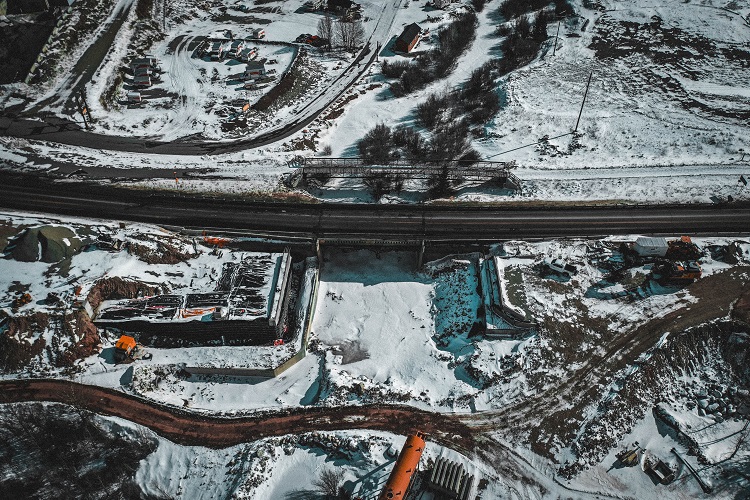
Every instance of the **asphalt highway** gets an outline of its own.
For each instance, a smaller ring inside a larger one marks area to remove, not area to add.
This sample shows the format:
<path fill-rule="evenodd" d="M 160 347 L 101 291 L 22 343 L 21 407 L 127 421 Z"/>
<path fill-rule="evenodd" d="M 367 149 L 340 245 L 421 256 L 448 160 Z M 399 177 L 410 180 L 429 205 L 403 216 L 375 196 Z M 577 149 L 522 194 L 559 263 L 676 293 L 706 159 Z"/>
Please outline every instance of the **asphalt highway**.
<path fill-rule="evenodd" d="M 559 206 L 512 208 L 478 206 L 398 205 L 303 204 L 268 203 L 226 199 L 163 195 L 76 182 L 57 183 L 37 178 L 0 173 L 0 182 L 4 187 L 0 207 L 22 211 L 150 223 L 211 230 L 217 232 L 233 230 L 249 234 L 282 237 L 366 240 L 420 240 L 450 242 L 485 241 L 573 236 L 598 236 L 612 234 L 661 234 L 726 235 L 750 233 L 750 204 L 654 206 L 614 206 L 583 208 Z"/>

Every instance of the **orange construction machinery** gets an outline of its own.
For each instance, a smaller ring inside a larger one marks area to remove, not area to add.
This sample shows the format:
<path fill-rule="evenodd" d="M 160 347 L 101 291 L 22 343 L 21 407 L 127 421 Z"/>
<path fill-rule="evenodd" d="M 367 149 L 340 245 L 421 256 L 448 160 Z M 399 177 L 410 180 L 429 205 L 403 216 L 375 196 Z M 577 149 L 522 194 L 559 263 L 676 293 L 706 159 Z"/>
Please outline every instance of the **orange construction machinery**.
<path fill-rule="evenodd" d="M 151 354 L 146 352 L 142 345 L 138 344 L 132 336 L 122 335 L 115 344 L 115 363 L 127 362 L 131 362 L 137 359 L 143 359 L 148 360 L 152 358 Z"/>
<path fill-rule="evenodd" d="M 405 498 L 410 488 L 425 446 L 425 434 L 418 431 L 415 434 L 408 436 L 403 448 L 383 489 L 378 500 L 401 500 Z"/>
<path fill-rule="evenodd" d="M 702 274 L 700 263 L 693 261 L 687 262 L 677 262 L 667 263 L 656 267 L 656 271 L 660 276 L 659 283 L 663 285 L 683 285 L 691 283 L 696 280 L 701 278 Z"/>
<path fill-rule="evenodd" d="M 132 359 L 134 356 L 137 349 L 137 342 L 132 336 L 122 335 L 115 345 L 115 362 L 122 362 L 128 359 Z"/>
<path fill-rule="evenodd" d="M 203 240 L 205 245 L 211 246 L 215 246 L 219 248 L 224 248 L 225 245 L 231 242 L 231 239 L 221 237 L 211 236 L 207 235 L 206 231 L 203 231 Z"/>

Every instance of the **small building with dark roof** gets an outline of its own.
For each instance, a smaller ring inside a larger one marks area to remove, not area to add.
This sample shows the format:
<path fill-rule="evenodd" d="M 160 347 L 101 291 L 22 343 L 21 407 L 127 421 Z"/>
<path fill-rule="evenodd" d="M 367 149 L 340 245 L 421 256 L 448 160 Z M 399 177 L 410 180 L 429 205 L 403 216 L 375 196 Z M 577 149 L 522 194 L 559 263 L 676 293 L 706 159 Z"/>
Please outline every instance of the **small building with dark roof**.
<path fill-rule="evenodd" d="M 406 26 L 395 42 L 394 49 L 397 52 L 410 52 L 419 40 L 419 36 L 421 32 L 421 28 L 415 23 Z"/>

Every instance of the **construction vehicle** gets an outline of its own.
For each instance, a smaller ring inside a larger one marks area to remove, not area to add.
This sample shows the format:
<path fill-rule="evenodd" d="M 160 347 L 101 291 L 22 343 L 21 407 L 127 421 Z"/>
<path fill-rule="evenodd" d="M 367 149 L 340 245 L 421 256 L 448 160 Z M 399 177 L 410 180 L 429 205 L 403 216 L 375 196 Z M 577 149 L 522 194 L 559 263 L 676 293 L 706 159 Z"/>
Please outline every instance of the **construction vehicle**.
<path fill-rule="evenodd" d="M 656 480 L 662 484 L 668 484 L 672 482 L 676 479 L 676 468 L 656 457 L 651 454 L 646 454 L 646 455 L 642 464 L 642 470 L 648 474 L 653 476 Z"/>
<path fill-rule="evenodd" d="M 148 360 L 152 358 L 151 354 L 146 352 L 144 347 L 136 342 L 136 341 L 133 337 L 123 334 L 115 344 L 115 363 L 131 362 L 137 359 L 143 359 Z"/>
<path fill-rule="evenodd" d="M 702 270 L 699 263 L 695 261 L 682 262 L 664 263 L 655 268 L 655 273 L 659 275 L 658 282 L 663 285 L 679 285 L 688 284 L 700 278 L 702 274 Z"/>
<path fill-rule="evenodd" d="M 29 304 L 32 300 L 32 296 L 27 292 L 21 293 L 19 292 L 18 296 L 13 299 L 11 307 L 15 310 L 18 309 L 24 305 Z"/>
<path fill-rule="evenodd" d="M 639 461 L 638 452 L 640 448 L 637 444 L 634 449 L 627 449 L 623 450 L 616 454 L 616 457 L 619 462 L 628 467 L 635 466 Z"/>
<path fill-rule="evenodd" d="M 673 240 L 668 242 L 668 248 L 665 257 L 668 259 L 678 261 L 693 261 L 699 259 L 702 255 L 700 250 L 697 245 L 694 244 L 689 236 L 682 236 L 679 240 Z"/>

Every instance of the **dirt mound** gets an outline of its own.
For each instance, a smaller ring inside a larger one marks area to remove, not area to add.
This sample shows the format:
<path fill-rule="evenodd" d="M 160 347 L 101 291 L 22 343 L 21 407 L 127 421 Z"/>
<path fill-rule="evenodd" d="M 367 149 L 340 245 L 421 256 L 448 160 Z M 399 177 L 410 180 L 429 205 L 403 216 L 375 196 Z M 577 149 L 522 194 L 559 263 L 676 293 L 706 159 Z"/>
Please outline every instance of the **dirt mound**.
<path fill-rule="evenodd" d="M 16 260 L 24 262 L 32 262 L 39 261 L 51 263 L 55 263 L 71 257 L 80 251 L 83 244 L 72 229 L 62 226 L 41 226 L 32 228 L 28 228 L 21 232 L 10 245 L 10 254 Z"/>
<path fill-rule="evenodd" d="M 131 242 L 128 246 L 128 252 L 133 255 L 137 256 L 141 260 L 149 264 L 177 264 L 196 257 L 197 254 L 182 251 L 178 248 L 168 243 L 159 242 L 157 250 L 146 245 Z"/>
<path fill-rule="evenodd" d="M 129 299 L 144 296 L 153 295 L 157 293 L 157 287 L 152 285 L 136 281 L 129 280 L 125 280 L 119 277 L 110 277 L 98 281 L 91 290 L 88 295 L 87 300 L 95 311 L 103 301 L 108 300 Z"/>
<path fill-rule="evenodd" d="M 46 344 L 44 338 L 40 336 L 32 342 L 31 338 L 37 333 L 44 331 L 49 324 L 49 316 L 44 313 L 39 312 L 26 316 L 4 317 L 6 330 L 0 334 L 0 368 L 9 371 L 18 370 L 29 364 L 31 360 L 41 353 L 44 349 Z"/>
<path fill-rule="evenodd" d="M 70 315 L 66 315 L 64 323 L 64 331 L 73 341 L 56 361 L 58 366 L 72 366 L 76 360 L 90 356 L 99 350 L 99 344 L 102 342 L 95 326 L 88 315 L 84 310 L 80 310 Z"/>
<path fill-rule="evenodd" d="M 621 381 L 622 387 L 613 399 L 603 399 L 598 408 L 598 413 L 585 425 L 576 438 L 574 433 L 568 438 L 575 438 L 570 448 L 579 459 L 562 467 L 559 472 L 566 477 L 572 477 L 591 464 L 600 461 L 623 435 L 631 430 L 637 421 L 642 418 L 653 405 L 661 401 L 668 401 L 682 390 L 690 390 L 689 386 L 680 385 L 679 378 L 685 376 L 700 376 L 703 384 L 707 383 L 708 374 L 717 374 L 721 383 L 728 387 L 747 388 L 746 384 L 750 381 L 750 371 L 747 367 L 750 360 L 750 341 L 745 327 L 738 323 L 726 321 L 709 323 L 669 336 L 669 342 L 654 350 L 650 359 L 642 364 L 638 370 Z"/>

